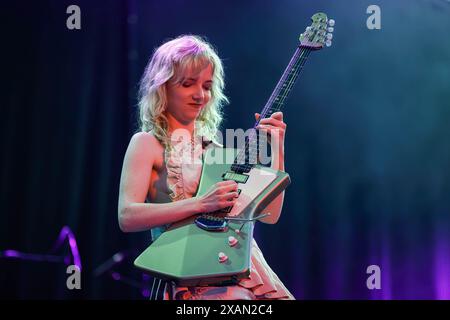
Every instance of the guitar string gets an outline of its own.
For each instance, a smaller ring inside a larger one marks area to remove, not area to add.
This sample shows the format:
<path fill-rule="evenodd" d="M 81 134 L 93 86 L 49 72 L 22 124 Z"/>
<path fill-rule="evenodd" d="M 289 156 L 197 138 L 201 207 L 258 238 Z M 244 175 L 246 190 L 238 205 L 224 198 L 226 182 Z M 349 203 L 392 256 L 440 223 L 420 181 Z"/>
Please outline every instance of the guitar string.
<path fill-rule="evenodd" d="M 262 114 L 263 114 L 268 110 L 270 105 L 272 105 L 277 96 L 279 96 L 279 92 L 283 89 L 281 87 L 283 83 L 285 83 L 298 61 L 300 61 L 302 53 L 299 49 L 296 49 L 296 51 L 287 68 L 286 67 L 286 71 L 289 70 L 289 72 L 285 72 L 275 88 L 274 93 L 278 91 L 278 94 L 272 94 L 269 99 L 269 100 L 263 109 Z M 245 155 L 248 145 L 248 141 L 246 141 L 245 148 L 242 150 L 238 156 L 238 159 L 239 165 L 243 165 L 243 167 L 247 169 L 245 162 L 246 154 Z M 250 133 L 253 134 L 253 131 Z M 256 124 L 260 122 L 258 120 L 258 122 Z"/>
<path fill-rule="evenodd" d="M 276 95 L 272 94 L 267 103 L 263 109 L 261 115 L 265 114 L 267 111 L 271 110 L 275 100 L 278 98 L 278 106 L 282 106 L 285 100 L 289 94 L 299 75 L 302 70 L 311 51 L 308 47 L 301 50 L 297 48 L 295 53 L 288 66 L 285 70 L 289 70 L 289 72 L 285 72 L 275 88 L 274 92 L 281 91 L 280 87 L 286 85 L 280 97 L 279 92 Z M 246 151 L 249 146 L 248 143 L 250 141 L 250 137 L 245 143 L 245 148 L 238 154 L 237 159 L 244 153 L 244 159 L 239 160 L 238 161 L 244 160 L 244 164 L 237 164 L 240 168 L 244 168 L 246 172 L 253 166 L 245 163 L 245 156 Z M 248 151 L 249 159 L 254 155 L 252 154 L 254 149 Z M 244 226 L 246 222 L 245 222 L 240 229 Z M 255 133 L 251 130 L 251 134 Z M 256 124 L 259 124 L 259 119 Z"/>
<path fill-rule="evenodd" d="M 284 103 L 284 101 L 289 94 L 292 88 L 304 66 L 311 50 L 308 47 L 303 50 L 297 49 L 292 60 L 296 60 L 295 58 L 299 59 L 293 63 L 294 64 L 277 85 L 274 92 L 281 91 L 280 86 L 287 84 L 284 89 L 281 96 L 279 94 L 275 95 L 271 95 L 270 99 L 266 105 L 263 109 L 262 113 L 264 113 L 271 109 L 274 111 L 272 107 L 274 105 L 274 101 L 278 98 L 277 104 L 280 106 Z M 240 153 L 236 159 L 240 162 L 244 162 L 243 164 L 239 163 L 237 165 L 242 168 L 246 169 L 250 169 L 251 165 L 245 163 L 245 155 L 248 145 L 248 141 L 247 141 L 244 149 Z M 252 153 L 254 149 L 249 151 L 249 156 L 255 156 Z M 244 155 L 244 159 L 242 159 L 242 155 Z M 297 54 L 298 51 L 301 54 Z M 295 57 L 296 54 L 299 57 Z M 292 64 L 291 60 L 290 67 Z"/>
<path fill-rule="evenodd" d="M 292 69 L 281 79 L 283 80 L 279 82 L 275 91 L 276 92 L 283 82 L 287 85 L 282 95 L 272 95 L 263 110 L 263 113 L 268 111 L 268 110 L 272 109 L 271 107 L 276 99 L 278 98 L 279 102 L 277 102 L 278 106 L 283 104 L 298 76 L 303 67 L 310 52 L 310 49 L 307 48 L 300 52 L 298 59 L 290 69 Z M 245 157 L 243 160 L 241 157 L 240 161 L 244 160 L 243 168 L 248 169 L 252 167 L 245 163 Z M 256 156 L 252 152 L 254 149 L 249 151 L 249 156 Z M 297 54 L 300 50 L 298 48 L 293 60 L 295 60 Z M 247 142 L 244 148 L 248 148 Z M 298 72 L 295 72 L 295 68 L 297 68 Z M 286 78 L 290 79 L 286 82 Z M 292 66 L 292 60 L 290 64 Z M 303 52 L 305 54 L 302 56 Z M 240 157 L 242 155 L 242 151 L 241 153 Z"/>

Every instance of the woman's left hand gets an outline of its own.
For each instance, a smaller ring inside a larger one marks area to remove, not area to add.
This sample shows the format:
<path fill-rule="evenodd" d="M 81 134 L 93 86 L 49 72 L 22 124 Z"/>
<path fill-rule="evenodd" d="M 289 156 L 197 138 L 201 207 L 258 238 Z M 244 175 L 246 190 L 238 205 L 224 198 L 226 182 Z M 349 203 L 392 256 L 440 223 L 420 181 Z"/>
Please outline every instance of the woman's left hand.
<path fill-rule="evenodd" d="M 260 120 L 259 124 L 256 129 L 267 132 L 269 145 L 272 142 L 279 146 L 283 146 L 284 144 L 285 133 L 287 125 L 283 120 L 283 112 L 274 112 L 270 118 L 265 118 Z M 256 120 L 260 119 L 260 113 L 255 113 Z"/>

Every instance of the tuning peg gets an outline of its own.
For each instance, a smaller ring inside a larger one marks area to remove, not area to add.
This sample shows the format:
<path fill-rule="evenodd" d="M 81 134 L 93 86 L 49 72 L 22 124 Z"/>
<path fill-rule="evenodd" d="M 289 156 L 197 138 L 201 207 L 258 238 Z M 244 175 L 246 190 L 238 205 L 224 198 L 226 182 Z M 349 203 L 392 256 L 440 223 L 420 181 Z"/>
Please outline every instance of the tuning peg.
<path fill-rule="evenodd" d="M 334 29 L 333 27 L 328 27 L 327 31 L 331 33 L 335 30 Z"/>
<path fill-rule="evenodd" d="M 335 20 L 333 19 L 331 19 L 328 21 L 328 25 L 331 27 L 333 27 L 335 24 Z"/>
<path fill-rule="evenodd" d="M 333 36 L 331 33 L 328 33 L 326 36 L 327 39 L 330 40 L 334 37 Z"/>
<path fill-rule="evenodd" d="M 325 43 L 326 46 L 329 47 L 332 45 L 332 41 L 331 40 L 327 40 Z"/>

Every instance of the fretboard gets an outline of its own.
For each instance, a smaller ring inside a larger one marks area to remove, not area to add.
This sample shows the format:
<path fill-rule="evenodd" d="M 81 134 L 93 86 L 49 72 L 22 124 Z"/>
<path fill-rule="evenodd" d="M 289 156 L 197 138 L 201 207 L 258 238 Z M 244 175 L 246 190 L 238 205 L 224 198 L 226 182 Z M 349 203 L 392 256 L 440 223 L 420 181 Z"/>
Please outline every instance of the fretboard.
<path fill-rule="evenodd" d="M 271 116 L 274 113 L 281 110 L 295 83 L 310 53 L 311 49 L 308 48 L 298 47 L 295 52 L 284 72 L 282 76 L 264 107 L 260 113 L 260 119 L 267 118 Z M 231 168 L 235 172 L 249 172 L 256 163 L 259 149 L 258 146 L 258 138 L 255 130 L 250 130 L 250 134 L 245 138 L 245 146 L 238 154 Z M 259 120 L 255 122 L 253 129 L 255 129 L 259 123 Z"/>

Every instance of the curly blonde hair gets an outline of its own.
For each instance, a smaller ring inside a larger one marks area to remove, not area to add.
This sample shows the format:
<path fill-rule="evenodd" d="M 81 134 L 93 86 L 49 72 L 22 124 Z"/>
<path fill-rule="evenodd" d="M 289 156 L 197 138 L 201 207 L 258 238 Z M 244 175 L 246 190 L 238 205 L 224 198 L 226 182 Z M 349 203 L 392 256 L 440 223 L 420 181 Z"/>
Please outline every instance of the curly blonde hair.
<path fill-rule="evenodd" d="M 139 98 L 139 123 L 141 131 L 147 132 L 151 130 L 155 137 L 166 147 L 170 146 L 168 134 L 168 123 L 165 113 L 167 105 L 166 83 L 172 79 L 177 83 L 181 81 L 186 69 L 191 68 L 195 71 L 201 71 L 211 63 L 213 70 L 211 94 L 211 99 L 198 116 L 195 126 L 196 134 L 205 136 L 209 139 L 215 141 L 215 137 L 222 120 L 222 107 L 229 102 L 223 91 L 225 86 L 223 65 L 214 48 L 202 37 L 193 35 L 183 35 L 164 43 L 155 50 L 146 68 L 140 83 Z"/>

